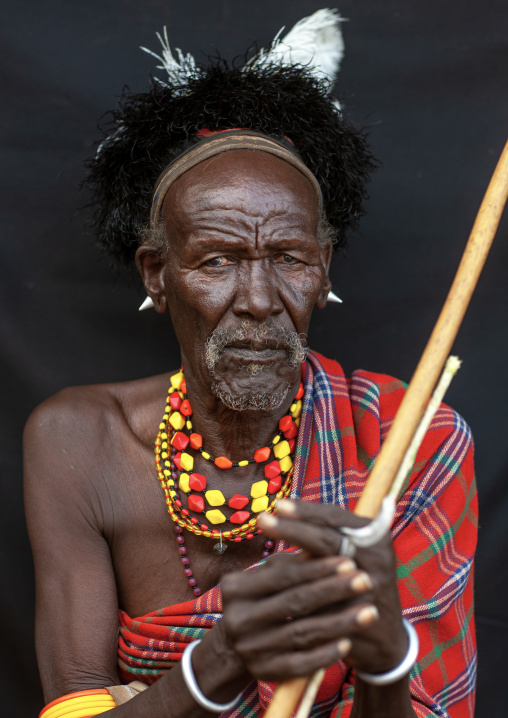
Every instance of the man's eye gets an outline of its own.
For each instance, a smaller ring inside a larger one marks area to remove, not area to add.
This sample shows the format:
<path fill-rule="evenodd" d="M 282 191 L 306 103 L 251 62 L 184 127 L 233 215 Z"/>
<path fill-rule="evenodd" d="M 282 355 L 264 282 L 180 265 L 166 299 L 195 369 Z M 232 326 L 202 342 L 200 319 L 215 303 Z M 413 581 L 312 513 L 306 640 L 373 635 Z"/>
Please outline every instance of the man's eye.
<path fill-rule="evenodd" d="M 293 257 L 290 255 L 286 254 L 282 254 L 278 256 L 278 261 L 279 263 L 288 264 L 296 264 L 297 260 Z"/>
<path fill-rule="evenodd" d="M 214 257 L 209 260 L 205 262 L 205 266 L 212 267 L 220 267 L 225 265 L 228 264 L 228 260 L 226 257 L 222 256 L 217 256 L 219 257 Z"/>

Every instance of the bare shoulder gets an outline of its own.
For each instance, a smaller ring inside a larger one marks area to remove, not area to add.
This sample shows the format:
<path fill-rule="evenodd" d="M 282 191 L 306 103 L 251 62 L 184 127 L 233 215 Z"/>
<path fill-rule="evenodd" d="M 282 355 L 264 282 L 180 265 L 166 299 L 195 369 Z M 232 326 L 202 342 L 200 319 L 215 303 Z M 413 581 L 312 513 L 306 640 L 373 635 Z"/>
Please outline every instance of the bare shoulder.
<path fill-rule="evenodd" d="M 83 445 L 85 439 L 93 436 L 102 437 L 106 434 L 129 431 L 143 441 L 145 437 L 145 418 L 149 422 L 153 413 L 159 410 L 165 394 L 159 390 L 168 383 L 168 374 L 119 383 L 110 383 L 69 387 L 60 391 L 43 402 L 33 411 L 27 422 L 24 435 L 25 443 L 44 441 L 45 445 L 56 446 L 62 441 L 66 443 L 69 438 L 76 439 L 79 435 L 79 445 Z"/>

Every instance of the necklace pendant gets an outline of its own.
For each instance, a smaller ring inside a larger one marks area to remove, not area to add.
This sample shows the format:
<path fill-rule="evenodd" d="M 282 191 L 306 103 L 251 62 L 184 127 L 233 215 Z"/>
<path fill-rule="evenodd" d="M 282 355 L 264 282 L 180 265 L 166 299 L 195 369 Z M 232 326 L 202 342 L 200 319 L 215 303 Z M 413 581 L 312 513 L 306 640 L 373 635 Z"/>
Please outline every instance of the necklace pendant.
<path fill-rule="evenodd" d="M 220 541 L 213 546 L 213 550 L 216 555 L 220 555 L 224 554 L 228 547 L 226 543 Z"/>
<path fill-rule="evenodd" d="M 222 532 L 220 532 L 220 539 L 218 543 L 217 543 L 213 546 L 213 550 L 216 555 L 222 555 L 227 549 L 227 544 L 223 542 L 222 537 Z"/>

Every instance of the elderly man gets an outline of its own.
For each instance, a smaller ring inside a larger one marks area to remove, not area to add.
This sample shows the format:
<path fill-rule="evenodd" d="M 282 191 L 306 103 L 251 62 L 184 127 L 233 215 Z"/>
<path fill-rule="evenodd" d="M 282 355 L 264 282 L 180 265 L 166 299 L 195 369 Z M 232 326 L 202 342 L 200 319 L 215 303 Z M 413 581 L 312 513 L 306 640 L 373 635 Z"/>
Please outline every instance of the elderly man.
<path fill-rule="evenodd" d="M 304 350 L 312 310 L 324 308 L 331 286 L 327 275 L 333 247 L 359 214 L 364 183 L 372 162 L 362 134 L 347 125 L 321 86 L 305 68 L 230 70 L 218 65 L 194 74 L 185 86 L 155 87 L 146 95 L 127 99 L 90 169 L 98 208 L 97 221 L 104 245 L 119 257 L 133 256 L 156 312 L 169 313 L 181 348 L 182 367 L 163 375 L 126 383 L 68 389 L 44 403 L 31 417 L 26 431 L 26 504 L 37 575 L 37 648 L 46 700 L 45 718 L 91 716 L 112 709 L 114 716 L 187 717 L 211 715 L 260 715 L 273 695 L 273 683 L 328 668 L 313 716 L 472 716 L 474 645 L 469 574 L 475 541 L 475 507 L 470 436 L 459 416 L 443 406 L 429 431 L 397 511 L 391 536 L 349 558 L 341 555 L 339 527 L 365 524 L 351 512 L 404 392 L 403 384 L 386 376 L 357 371 L 348 381 L 337 363 Z M 420 654 L 415 671 L 406 660 L 415 639 L 403 613 L 420 633 Z"/>

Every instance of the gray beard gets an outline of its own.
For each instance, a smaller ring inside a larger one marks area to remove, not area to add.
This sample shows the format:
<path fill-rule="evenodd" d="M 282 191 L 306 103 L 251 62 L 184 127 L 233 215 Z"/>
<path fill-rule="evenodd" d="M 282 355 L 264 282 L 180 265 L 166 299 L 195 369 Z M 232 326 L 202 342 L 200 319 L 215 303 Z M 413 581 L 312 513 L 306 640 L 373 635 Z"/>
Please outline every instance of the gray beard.
<path fill-rule="evenodd" d="M 225 347 L 234 341 L 242 341 L 249 335 L 258 340 L 264 340 L 277 343 L 277 348 L 286 350 L 288 354 L 288 365 L 292 367 L 299 367 L 305 358 L 307 350 L 304 345 L 305 341 L 298 333 L 275 325 L 270 320 L 257 324 L 249 320 L 243 320 L 239 326 L 214 330 L 208 338 L 205 349 L 205 362 L 210 374 L 214 380 L 211 387 L 212 393 L 228 408 L 235 411 L 260 410 L 267 411 L 280 407 L 292 385 L 288 381 L 277 389 L 258 390 L 254 392 L 244 392 L 240 395 L 233 394 L 222 379 L 217 375 L 215 368 L 223 354 Z M 256 376 L 265 369 L 267 365 L 250 362 L 241 368 Z"/>

